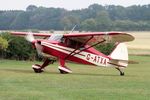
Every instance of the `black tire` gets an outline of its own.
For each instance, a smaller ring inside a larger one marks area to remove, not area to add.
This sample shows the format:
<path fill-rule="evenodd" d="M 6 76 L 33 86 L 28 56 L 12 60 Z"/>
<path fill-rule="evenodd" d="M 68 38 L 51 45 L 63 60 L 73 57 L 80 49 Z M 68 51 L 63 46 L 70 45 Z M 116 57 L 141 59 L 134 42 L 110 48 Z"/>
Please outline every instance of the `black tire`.
<path fill-rule="evenodd" d="M 124 72 L 120 72 L 120 76 L 124 76 L 126 74 Z"/>
<path fill-rule="evenodd" d="M 44 70 L 40 69 L 33 68 L 34 72 L 37 73 L 42 73 L 43 71 Z"/>
<path fill-rule="evenodd" d="M 59 70 L 61 74 L 67 74 L 69 73 L 60 69 Z"/>

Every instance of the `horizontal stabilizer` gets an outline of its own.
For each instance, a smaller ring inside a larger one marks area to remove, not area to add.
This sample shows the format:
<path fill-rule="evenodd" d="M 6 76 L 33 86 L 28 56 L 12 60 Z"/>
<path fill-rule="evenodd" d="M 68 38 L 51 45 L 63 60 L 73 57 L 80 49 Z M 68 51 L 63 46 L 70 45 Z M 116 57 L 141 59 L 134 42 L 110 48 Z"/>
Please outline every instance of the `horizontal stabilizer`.
<path fill-rule="evenodd" d="M 140 62 L 136 61 L 129 60 L 128 63 L 131 64 L 140 64 L 138 63 Z"/>

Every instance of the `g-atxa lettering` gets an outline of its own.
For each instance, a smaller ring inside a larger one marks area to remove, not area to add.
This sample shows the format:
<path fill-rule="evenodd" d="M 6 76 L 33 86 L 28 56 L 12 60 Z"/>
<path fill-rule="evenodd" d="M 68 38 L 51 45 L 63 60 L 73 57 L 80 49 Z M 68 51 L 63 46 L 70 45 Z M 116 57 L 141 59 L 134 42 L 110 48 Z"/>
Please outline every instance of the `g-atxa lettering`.
<path fill-rule="evenodd" d="M 90 63 L 94 63 L 106 65 L 107 63 L 107 58 L 105 58 L 101 56 L 91 54 L 87 54 L 86 59 L 86 60 L 92 62 Z"/>

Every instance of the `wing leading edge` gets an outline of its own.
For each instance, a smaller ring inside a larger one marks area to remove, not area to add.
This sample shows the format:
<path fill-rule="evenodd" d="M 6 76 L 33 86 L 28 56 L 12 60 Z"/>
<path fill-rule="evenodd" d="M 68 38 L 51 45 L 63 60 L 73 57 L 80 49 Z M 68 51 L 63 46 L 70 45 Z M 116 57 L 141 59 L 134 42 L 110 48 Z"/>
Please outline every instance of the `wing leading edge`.
<path fill-rule="evenodd" d="M 20 36 L 24 36 L 30 34 L 31 32 L 9 32 L 13 35 Z M 52 35 L 48 33 L 32 33 L 33 35 L 33 36 L 46 37 L 50 37 Z"/>
<path fill-rule="evenodd" d="M 73 40 L 78 41 L 84 43 L 84 41 L 85 41 L 90 38 L 92 37 L 92 39 L 86 44 L 92 44 L 96 42 L 100 42 L 101 41 L 106 40 L 107 43 L 116 42 L 121 42 L 119 43 L 123 42 L 127 42 L 135 40 L 133 39 L 135 38 L 131 35 L 123 32 L 90 32 L 88 33 L 80 33 L 68 34 L 64 34 L 64 37 L 69 38 Z"/>
<path fill-rule="evenodd" d="M 80 33 L 64 34 L 63 36 L 64 38 L 68 38 L 73 40 L 78 41 L 82 43 L 83 43 L 89 39 L 90 39 L 87 44 L 91 44 L 90 45 L 96 42 L 100 42 L 101 41 L 106 40 L 106 42 L 121 42 L 119 43 L 123 42 L 127 42 L 135 40 L 133 39 L 135 38 L 131 35 L 124 32 L 89 32 L 87 33 Z M 45 37 L 49 37 L 52 35 L 49 33 L 33 33 L 32 32 L 33 36 Z M 23 36 L 29 34 L 28 32 L 9 32 L 13 35 Z"/>

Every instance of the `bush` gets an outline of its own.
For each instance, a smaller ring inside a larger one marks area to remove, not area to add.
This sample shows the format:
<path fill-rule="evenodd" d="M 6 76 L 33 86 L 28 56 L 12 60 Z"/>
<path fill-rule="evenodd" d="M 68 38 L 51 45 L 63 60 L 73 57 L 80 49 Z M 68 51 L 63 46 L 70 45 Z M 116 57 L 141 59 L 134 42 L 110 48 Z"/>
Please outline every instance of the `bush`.
<path fill-rule="evenodd" d="M 113 43 L 108 43 L 104 44 L 101 44 L 96 46 L 96 49 L 105 54 L 108 55 L 111 53 L 115 46 L 115 44 Z"/>
<path fill-rule="evenodd" d="M 8 41 L 9 42 L 8 49 L 7 47 L 6 51 L 3 51 L 3 55 L 5 55 L 4 58 L 11 59 L 22 60 L 35 59 L 36 53 L 35 55 L 35 50 L 33 50 L 31 44 L 26 41 L 23 37 L 19 37 L 13 36 L 8 33 L 2 33 L 2 37 Z"/>
<path fill-rule="evenodd" d="M 0 50 L 4 50 L 8 47 L 8 43 L 6 39 L 3 39 L 0 35 Z"/>

